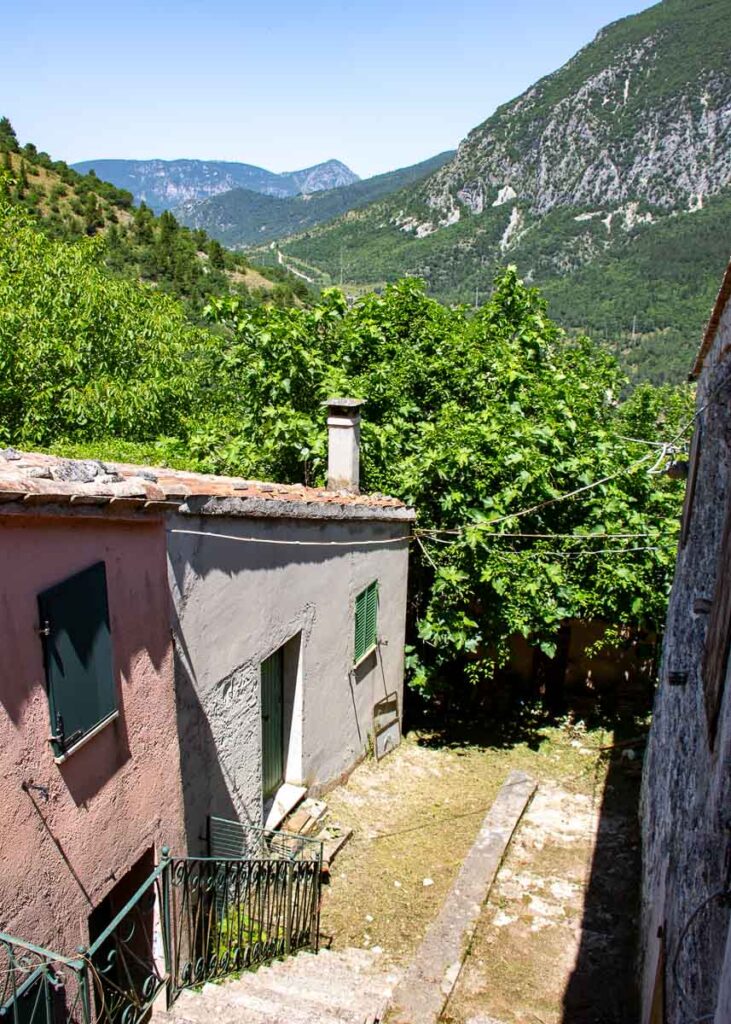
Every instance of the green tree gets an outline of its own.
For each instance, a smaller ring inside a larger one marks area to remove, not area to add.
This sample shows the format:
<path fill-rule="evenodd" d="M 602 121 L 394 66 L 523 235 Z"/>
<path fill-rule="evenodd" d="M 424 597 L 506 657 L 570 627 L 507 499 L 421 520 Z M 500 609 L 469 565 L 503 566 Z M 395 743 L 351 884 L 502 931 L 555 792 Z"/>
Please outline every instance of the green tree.
<path fill-rule="evenodd" d="M 100 441 L 115 438 L 140 440 L 184 432 L 185 409 L 191 409 L 195 379 L 195 363 L 190 354 L 204 348 L 209 335 L 190 327 L 180 306 L 149 288 L 111 278 L 101 263 L 102 248 L 96 238 L 70 244 L 49 239 L 34 229 L 18 210 L 0 203 L 0 439 L 22 445 L 45 445 L 63 438 Z"/>
<path fill-rule="evenodd" d="M 192 328 L 179 304 L 155 289 L 111 277 L 103 264 L 104 244 L 97 238 L 71 244 L 46 238 L 6 202 L 0 209 L 0 442 L 32 445 L 93 443 L 97 456 L 131 445 L 161 445 L 190 468 L 317 485 L 324 483 L 326 448 L 322 401 L 333 393 L 366 398 L 362 437 L 363 489 L 391 493 L 416 506 L 420 517 L 411 566 L 414 648 L 409 657 L 413 684 L 422 688 L 490 679 L 517 633 L 549 656 L 556 650 L 566 619 L 601 617 L 616 626 L 657 628 L 663 620 L 673 563 L 682 486 L 657 470 L 672 451 L 657 444 L 674 439 L 682 446 L 691 412 L 690 389 L 641 387 L 621 402 L 626 383 L 613 358 L 585 338 L 568 338 L 547 316 L 544 300 L 509 268 L 498 277 L 493 295 L 479 311 L 444 306 L 427 296 L 421 283 L 409 278 L 348 306 L 341 292 L 327 290 L 317 305 L 252 306 L 250 296 L 212 296 L 205 310 L 214 330 Z M 141 213 L 132 230 L 152 226 L 156 243 L 145 251 L 170 262 L 164 286 L 202 290 L 216 272 L 202 273 L 193 237 L 173 220 Z M 117 228 L 108 238 L 108 258 L 124 259 Z"/>
<path fill-rule="evenodd" d="M 17 137 L 12 125 L 7 116 L 0 117 L 0 149 L 10 152 L 19 152 L 19 147 Z"/>
<path fill-rule="evenodd" d="M 474 317 L 464 308 L 449 309 L 428 298 L 419 282 L 407 280 L 388 288 L 382 296 L 369 295 L 347 310 L 339 293 L 328 293 L 316 309 L 249 310 L 235 300 L 212 301 L 210 315 L 232 328 L 237 341 L 226 348 L 223 365 L 229 393 L 237 396 L 235 423 L 224 404 L 206 432 L 191 437 L 194 452 L 208 468 L 292 480 L 322 481 L 323 440 L 320 403 L 330 393 L 346 393 L 367 399 L 362 434 L 362 475 L 365 488 L 394 494 L 417 506 L 421 536 L 415 549 L 411 577 L 418 614 L 418 643 L 411 659 L 414 683 L 425 688 L 441 678 L 476 680 L 490 677 L 507 656 L 511 636 L 521 634 L 551 657 L 568 619 L 601 617 L 614 624 L 658 629 L 663 620 L 673 561 L 681 485 L 648 472 L 659 454 L 653 443 L 673 435 L 690 415 L 690 390 L 641 388 L 624 404 L 618 400 L 626 383 L 613 358 L 584 338 L 569 339 L 550 320 L 538 291 L 524 287 L 512 269 L 499 276 L 492 299 Z M 626 436 L 643 439 L 643 444 L 622 440 Z"/>
<path fill-rule="evenodd" d="M 225 266 L 225 253 L 223 247 L 216 241 L 212 239 L 208 241 L 207 252 L 211 267 L 217 269 L 223 269 Z"/>

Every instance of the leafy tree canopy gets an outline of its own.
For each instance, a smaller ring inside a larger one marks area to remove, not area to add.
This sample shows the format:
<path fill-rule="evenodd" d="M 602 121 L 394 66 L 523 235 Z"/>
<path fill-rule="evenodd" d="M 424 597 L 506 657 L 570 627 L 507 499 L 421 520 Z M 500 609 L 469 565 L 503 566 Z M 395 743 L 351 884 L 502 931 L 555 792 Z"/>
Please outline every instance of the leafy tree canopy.
<path fill-rule="evenodd" d="M 0 118 L 0 150 L 6 151 L 17 152 L 19 148 L 18 143 L 17 136 L 13 127 L 10 121 L 5 115 Z"/>
<path fill-rule="evenodd" d="M 212 330 L 191 327 L 178 303 L 150 287 L 112 278 L 101 264 L 97 238 L 70 245 L 45 238 L 8 206 L 0 211 L 0 439 L 7 443 L 139 461 L 163 459 L 195 469 L 319 485 L 324 482 L 327 437 L 322 402 L 332 394 L 366 398 L 362 431 L 362 482 L 365 490 L 392 493 L 415 505 L 419 516 L 411 573 L 416 640 L 411 662 L 414 684 L 489 677 L 516 632 L 550 656 L 565 619 L 601 617 L 614 624 L 658 628 L 664 616 L 674 554 L 682 485 L 653 470 L 668 461 L 660 442 L 683 436 L 692 414 L 690 390 L 641 386 L 622 402 L 624 380 L 613 357 L 584 338 L 567 338 L 549 318 L 539 291 L 525 287 L 511 267 L 499 276 L 493 296 L 475 316 L 463 307 L 449 308 L 426 296 L 421 282 L 408 278 L 349 307 L 339 291 L 331 289 L 314 308 L 253 307 L 233 296 L 211 298 L 206 311 Z"/>
<path fill-rule="evenodd" d="M 673 562 L 681 486 L 650 469 L 667 464 L 657 444 L 681 432 L 692 416 L 690 389 L 639 387 L 625 403 L 619 399 L 626 382 L 613 357 L 584 338 L 569 339 L 548 318 L 541 294 L 522 285 L 512 267 L 499 276 L 493 296 L 474 317 L 463 307 L 450 309 L 427 297 L 420 282 L 407 279 L 346 309 L 339 292 L 330 292 L 314 310 L 242 311 L 233 300 L 215 300 L 209 313 L 232 330 L 235 341 L 226 348 L 226 378 L 237 400 L 238 428 L 222 416 L 196 453 L 211 467 L 292 480 L 321 480 L 325 441 L 320 403 L 331 393 L 365 398 L 362 477 L 365 489 L 396 494 L 417 507 L 421 532 L 411 572 L 420 644 L 411 660 L 418 686 L 443 673 L 471 678 L 489 675 L 506 656 L 510 637 L 518 632 L 551 657 L 562 622 L 569 618 L 602 617 L 611 623 L 658 629 L 663 621 Z M 588 487 L 570 500 L 561 496 Z"/>
<path fill-rule="evenodd" d="M 19 212 L 0 202 L 0 440 L 28 446 L 46 445 L 62 437 L 97 441 L 117 437 L 136 440 L 181 431 L 183 412 L 192 397 L 187 363 L 204 333 L 190 327 L 179 304 L 148 288 L 110 277 L 101 264 L 101 242 L 94 238 L 71 245 L 51 240 L 34 229 Z"/>

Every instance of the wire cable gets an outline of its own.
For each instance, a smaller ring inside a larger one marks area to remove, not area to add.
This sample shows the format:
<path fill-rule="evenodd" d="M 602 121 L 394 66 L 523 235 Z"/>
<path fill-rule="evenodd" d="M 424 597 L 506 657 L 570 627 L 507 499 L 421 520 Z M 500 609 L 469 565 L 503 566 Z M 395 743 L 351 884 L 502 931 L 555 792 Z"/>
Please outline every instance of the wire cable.
<path fill-rule="evenodd" d="M 715 891 L 699 904 L 687 920 L 679 936 L 671 970 L 674 981 L 682 1002 L 688 1007 L 690 1004 L 690 1000 L 678 974 L 678 964 L 685 940 L 693 924 L 700 914 L 712 903 L 716 900 L 727 901 L 731 898 L 731 890 L 724 888 Z M 699 1018 L 702 1020 L 707 1018 Z"/>
<path fill-rule="evenodd" d="M 180 534 L 204 537 L 210 539 L 228 540 L 246 543 L 286 546 L 313 547 L 343 547 L 380 546 L 385 544 L 408 543 L 413 539 L 411 534 L 395 538 L 385 538 L 378 540 L 320 541 L 289 540 L 268 538 L 245 537 L 215 532 L 170 528 L 166 532 L 170 534 Z"/>

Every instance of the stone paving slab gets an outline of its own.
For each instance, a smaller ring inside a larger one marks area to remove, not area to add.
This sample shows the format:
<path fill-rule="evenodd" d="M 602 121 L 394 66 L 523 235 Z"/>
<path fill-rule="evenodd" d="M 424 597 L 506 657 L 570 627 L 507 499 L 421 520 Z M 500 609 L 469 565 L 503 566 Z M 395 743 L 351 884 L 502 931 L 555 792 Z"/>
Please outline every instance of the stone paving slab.
<path fill-rule="evenodd" d="M 480 831 L 438 916 L 429 929 L 414 959 L 394 993 L 386 1019 L 391 1024 L 437 1024 L 443 1008 L 455 984 L 481 911 L 515 830 L 536 789 L 536 780 L 521 772 L 513 771 L 507 778 L 483 821 Z"/>

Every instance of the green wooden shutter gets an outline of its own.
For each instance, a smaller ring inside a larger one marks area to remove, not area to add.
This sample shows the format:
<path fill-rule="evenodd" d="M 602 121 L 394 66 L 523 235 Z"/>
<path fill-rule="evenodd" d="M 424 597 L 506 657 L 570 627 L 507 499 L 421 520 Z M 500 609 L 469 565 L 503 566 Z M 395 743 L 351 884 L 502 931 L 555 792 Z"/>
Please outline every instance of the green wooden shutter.
<path fill-rule="evenodd" d="M 357 596 L 355 612 L 355 630 L 354 661 L 358 662 L 367 652 L 375 646 L 377 638 L 377 623 L 378 583 L 374 582 Z"/>
<path fill-rule="evenodd" d="M 377 583 L 373 583 L 367 590 L 366 627 L 366 651 L 375 646 L 377 639 L 377 618 L 378 596 L 378 587 Z"/>
<path fill-rule="evenodd" d="M 54 746 L 57 754 L 61 753 L 111 714 L 117 707 L 108 606 L 105 566 L 100 562 L 39 594 L 38 601 L 44 648 L 46 673 Z"/>
<path fill-rule="evenodd" d="M 367 592 L 363 591 L 356 599 L 355 622 L 355 633 L 354 662 L 360 660 L 365 652 L 366 648 L 365 644 L 366 640 L 366 620 Z"/>

